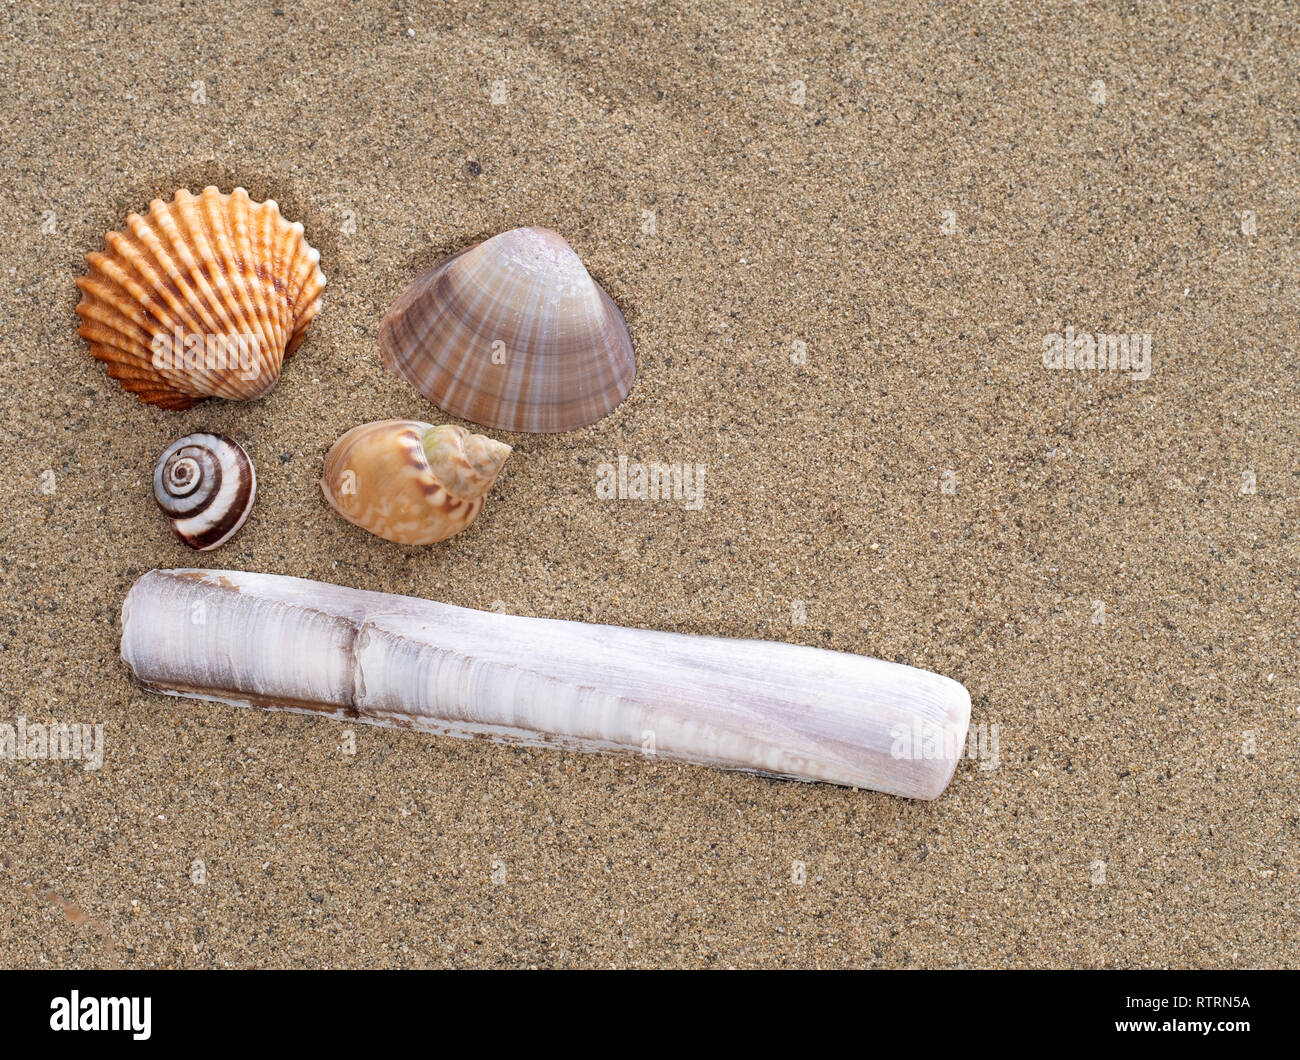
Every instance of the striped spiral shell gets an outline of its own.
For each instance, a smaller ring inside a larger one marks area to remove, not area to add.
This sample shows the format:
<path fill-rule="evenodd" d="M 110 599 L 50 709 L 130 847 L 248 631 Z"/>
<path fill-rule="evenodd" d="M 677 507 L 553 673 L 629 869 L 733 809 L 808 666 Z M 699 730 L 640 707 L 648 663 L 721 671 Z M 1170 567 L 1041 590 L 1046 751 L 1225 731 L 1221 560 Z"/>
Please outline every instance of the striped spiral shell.
<path fill-rule="evenodd" d="M 256 494 L 256 476 L 252 463 L 244 449 L 230 438 L 218 434 L 198 433 L 179 439 L 162 454 L 154 471 L 154 492 L 157 503 L 171 521 L 172 530 L 183 543 L 198 551 L 212 551 L 228 541 L 243 525 L 252 509 Z"/>

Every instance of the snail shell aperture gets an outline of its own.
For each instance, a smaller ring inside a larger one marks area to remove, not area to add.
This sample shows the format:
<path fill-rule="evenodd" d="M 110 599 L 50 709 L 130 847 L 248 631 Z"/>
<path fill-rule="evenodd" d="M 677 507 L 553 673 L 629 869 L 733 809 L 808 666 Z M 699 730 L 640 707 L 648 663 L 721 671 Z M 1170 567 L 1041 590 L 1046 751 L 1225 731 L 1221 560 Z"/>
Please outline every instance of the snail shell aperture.
<path fill-rule="evenodd" d="M 510 446 L 454 425 L 437 426 L 412 420 L 388 420 L 361 425 L 344 434 L 327 453 L 321 485 L 329 505 L 346 520 L 388 540 L 401 544 L 420 545 L 441 541 L 467 528 L 479 515 L 486 495 L 511 451 Z"/>
<path fill-rule="evenodd" d="M 154 494 L 158 504 L 170 519 L 173 531 L 182 542 L 196 550 L 209 551 L 220 547 L 240 529 L 248 517 L 256 497 L 256 476 L 252 463 L 244 449 L 230 438 L 218 434 L 198 433 L 179 439 L 162 454 L 154 473 Z"/>

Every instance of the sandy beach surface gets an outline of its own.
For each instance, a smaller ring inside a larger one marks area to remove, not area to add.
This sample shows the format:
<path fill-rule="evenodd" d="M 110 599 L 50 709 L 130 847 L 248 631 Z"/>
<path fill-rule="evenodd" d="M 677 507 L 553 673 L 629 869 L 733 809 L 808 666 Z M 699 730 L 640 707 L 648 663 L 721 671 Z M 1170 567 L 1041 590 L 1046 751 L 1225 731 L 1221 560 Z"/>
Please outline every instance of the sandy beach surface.
<path fill-rule="evenodd" d="M 0 240 L 0 503 L 0 722 L 103 724 L 103 763 L 0 758 L 0 965 L 12 967 L 769 966 L 776 967 L 1285 966 L 1300 954 L 1297 619 L 1300 33 L 1293 4 L 823 4 L 498 2 L 438 4 L 12 2 L 3 10 Z M 801 643 L 897 660 L 955 677 L 972 692 L 975 748 L 935 803 L 650 761 L 496 746 L 356 725 L 351 756 L 336 721 L 155 697 L 134 686 L 118 655 L 121 600 L 149 568 L 190 565 L 282 573 L 522 614 Z M 561 231 L 626 314 L 640 365 L 631 397 L 606 420 L 568 435 L 498 435 L 516 447 L 476 526 L 442 545 L 407 549 L 372 537 L 329 512 L 317 484 L 325 451 L 350 426 L 388 416 L 452 422 L 379 363 L 379 317 L 412 277 L 450 252 L 520 224 Z M 276 200 L 318 250 L 329 282 L 323 310 L 269 397 L 170 413 L 140 404 L 106 376 L 75 331 L 83 256 L 153 198 L 210 184 Z M 249 523 L 221 552 L 198 555 L 174 541 L 149 489 L 154 462 L 170 441 L 199 428 L 235 436 L 256 462 L 261 492 Z M 705 465 L 704 503 L 599 499 L 598 466 L 626 460 Z M 1150 336 L 1150 371 L 1052 369 L 1043 354 L 1064 332 Z"/>

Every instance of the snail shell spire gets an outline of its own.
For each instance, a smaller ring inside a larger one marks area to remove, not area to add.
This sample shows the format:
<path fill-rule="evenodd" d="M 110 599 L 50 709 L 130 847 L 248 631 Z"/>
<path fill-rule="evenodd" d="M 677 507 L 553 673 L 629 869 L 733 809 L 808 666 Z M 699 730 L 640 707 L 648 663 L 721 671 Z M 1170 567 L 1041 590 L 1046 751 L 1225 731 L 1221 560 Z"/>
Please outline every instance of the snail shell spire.
<path fill-rule="evenodd" d="M 199 551 L 209 551 L 220 547 L 242 527 L 251 511 L 256 495 L 256 476 L 253 465 L 244 449 L 232 439 L 219 434 L 196 433 L 177 440 L 160 457 L 154 473 L 154 495 L 159 506 L 170 519 L 173 531 L 183 543 Z"/>

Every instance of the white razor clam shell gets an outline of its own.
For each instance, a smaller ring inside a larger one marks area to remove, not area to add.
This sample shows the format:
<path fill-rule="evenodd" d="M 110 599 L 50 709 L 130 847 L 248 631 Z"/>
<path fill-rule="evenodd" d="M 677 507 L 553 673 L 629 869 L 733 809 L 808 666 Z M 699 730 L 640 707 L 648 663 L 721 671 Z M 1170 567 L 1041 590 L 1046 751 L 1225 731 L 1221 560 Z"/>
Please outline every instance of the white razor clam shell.
<path fill-rule="evenodd" d="M 777 642 L 730 639 L 500 614 L 283 576 L 218 570 L 154 570 L 137 579 L 123 606 L 122 656 L 136 679 L 149 690 L 246 706 L 314 713 L 447 735 L 529 745 L 629 753 L 806 781 L 819 781 L 933 800 L 945 789 L 965 748 L 971 701 L 963 685 L 932 672 L 852 654 Z"/>

